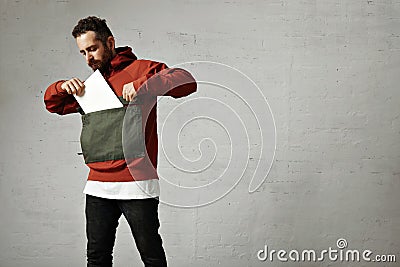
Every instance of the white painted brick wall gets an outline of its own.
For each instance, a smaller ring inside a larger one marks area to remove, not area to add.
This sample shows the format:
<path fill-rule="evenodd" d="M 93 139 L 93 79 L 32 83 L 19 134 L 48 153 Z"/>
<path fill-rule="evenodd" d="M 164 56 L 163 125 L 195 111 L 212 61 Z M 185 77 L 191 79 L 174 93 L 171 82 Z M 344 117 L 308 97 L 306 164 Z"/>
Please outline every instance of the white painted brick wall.
<path fill-rule="evenodd" d="M 256 253 L 266 244 L 273 249 L 311 249 L 320 250 L 334 247 L 338 238 L 346 238 L 351 249 L 370 249 L 376 254 L 396 254 L 399 262 L 400 212 L 398 207 L 400 184 L 400 2 L 371 0 L 353 1 L 323 0 L 220 1 L 117 1 L 0 1 L 1 18 L 0 52 L 1 50 L 0 130 L 2 154 L 0 158 L 0 267 L 37 266 L 85 266 L 84 198 L 82 191 L 88 170 L 78 155 L 80 122 L 78 114 L 60 117 L 45 112 L 43 101 L 44 90 L 54 80 L 76 76 L 85 79 L 90 73 L 77 50 L 70 32 L 78 19 L 92 14 L 105 17 L 116 37 L 117 45 L 131 45 L 139 57 L 162 61 L 171 65 L 194 60 L 209 60 L 233 66 L 248 75 L 261 89 L 268 100 L 276 120 L 277 148 L 273 166 L 267 180 L 257 192 L 249 194 L 247 190 L 250 179 L 249 172 L 233 191 L 216 203 L 196 209 L 184 209 L 160 204 L 161 231 L 170 266 L 287 266 L 287 263 L 257 261 Z M 115 250 L 115 266 L 140 266 L 140 260 L 126 223 L 121 219 Z M 292 263 L 292 266 L 373 266 L 365 263 L 345 263 L 325 261 L 316 263 Z M 176 174 L 175 170 L 160 155 L 160 172 L 167 177 Z M 192 156 L 199 155 L 196 142 L 184 141 L 182 149 Z M 161 121 L 171 103 L 159 106 Z M 210 177 L 219 173 L 219 168 L 211 168 Z M 215 143 L 222 143 L 221 137 L 215 137 Z M 393 263 L 375 266 L 397 266 Z"/>

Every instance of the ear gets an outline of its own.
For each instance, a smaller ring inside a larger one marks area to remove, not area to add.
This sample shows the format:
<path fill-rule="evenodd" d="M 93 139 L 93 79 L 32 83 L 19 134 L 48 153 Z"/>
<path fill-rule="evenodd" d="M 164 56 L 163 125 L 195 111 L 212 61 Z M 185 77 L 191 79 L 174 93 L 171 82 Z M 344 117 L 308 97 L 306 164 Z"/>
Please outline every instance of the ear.
<path fill-rule="evenodd" d="M 115 49 L 115 40 L 113 36 L 109 36 L 107 39 L 107 44 L 108 48 L 112 50 L 113 52 Z"/>

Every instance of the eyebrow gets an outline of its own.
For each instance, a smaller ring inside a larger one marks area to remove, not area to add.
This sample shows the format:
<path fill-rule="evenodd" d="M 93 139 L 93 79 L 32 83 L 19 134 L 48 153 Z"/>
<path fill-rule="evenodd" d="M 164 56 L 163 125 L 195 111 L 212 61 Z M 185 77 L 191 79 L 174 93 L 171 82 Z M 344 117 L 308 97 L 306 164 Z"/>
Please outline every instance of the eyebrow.
<path fill-rule="evenodd" d="M 92 48 L 96 47 L 96 45 L 93 45 L 88 47 L 84 50 L 80 50 L 80 54 L 81 53 L 85 52 L 85 50 L 88 50 Z"/>

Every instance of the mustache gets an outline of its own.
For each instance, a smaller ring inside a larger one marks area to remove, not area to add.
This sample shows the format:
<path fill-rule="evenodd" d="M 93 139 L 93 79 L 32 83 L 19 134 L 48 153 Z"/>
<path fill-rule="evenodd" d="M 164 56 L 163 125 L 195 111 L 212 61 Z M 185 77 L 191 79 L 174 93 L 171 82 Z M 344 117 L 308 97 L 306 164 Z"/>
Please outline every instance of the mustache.
<path fill-rule="evenodd" d="M 93 58 L 88 62 L 88 66 L 94 70 L 100 69 L 101 70 L 105 71 L 110 65 L 112 57 L 111 56 L 111 51 L 110 51 L 106 49 L 102 58 L 98 60 L 97 60 Z"/>
<path fill-rule="evenodd" d="M 101 63 L 101 61 L 99 60 L 92 60 L 90 61 L 89 61 L 88 65 L 91 67 L 96 65 L 100 65 Z"/>

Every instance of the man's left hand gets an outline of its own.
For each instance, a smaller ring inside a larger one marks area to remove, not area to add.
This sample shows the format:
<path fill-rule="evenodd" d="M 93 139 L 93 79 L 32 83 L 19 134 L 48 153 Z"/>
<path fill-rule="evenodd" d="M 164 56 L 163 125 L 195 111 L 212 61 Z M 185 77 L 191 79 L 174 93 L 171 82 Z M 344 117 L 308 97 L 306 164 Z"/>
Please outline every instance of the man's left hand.
<path fill-rule="evenodd" d="M 136 96 L 136 91 L 134 87 L 133 82 L 132 82 L 125 84 L 123 87 L 122 95 L 125 100 L 128 101 L 132 101 Z"/>

